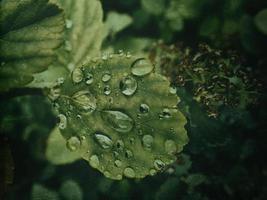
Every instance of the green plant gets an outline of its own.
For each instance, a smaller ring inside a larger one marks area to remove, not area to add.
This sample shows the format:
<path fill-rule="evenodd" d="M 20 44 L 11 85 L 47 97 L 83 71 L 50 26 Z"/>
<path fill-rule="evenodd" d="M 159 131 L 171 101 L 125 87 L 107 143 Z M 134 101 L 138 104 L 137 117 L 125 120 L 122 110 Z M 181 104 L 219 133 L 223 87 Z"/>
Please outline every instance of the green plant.
<path fill-rule="evenodd" d="M 175 176 L 161 184 L 155 198 L 160 199 L 168 194 L 174 199 L 177 191 L 174 189 L 187 187 L 187 198 L 206 199 L 206 196 L 197 192 L 199 186 L 207 185 L 213 180 L 209 176 L 192 168 L 191 154 L 194 159 L 202 157 L 211 158 L 216 157 L 213 149 L 228 146 L 236 142 L 231 135 L 226 136 L 222 130 L 226 129 L 224 125 L 232 126 L 237 123 L 252 124 L 250 117 L 245 118 L 248 107 L 255 103 L 258 97 L 260 84 L 249 76 L 251 68 L 245 70 L 235 53 L 223 53 L 204 44 L 194 50 L 176 45 L 167 45 L 161 42 L 154 43 L 152 38 L 120 37 L 120 33 L 128 26 L 137 27 L 135 19 L 138 15 L 131 16 L 111 11 L 107 15 L 104 23 L 101 3 L 97 0 L 80 1 L 68 0 L 38 0 L 16 1 L 6 0 L 1 2 L 1 15 L 0 19 L 1 31 L 0 41 L 1 49 L 0 87 L 1 97 L 6 98 L 23 94 L 40 94 L 48 97 L 54 113 L 49 115 L 43 113 L 43 118 L 58 116 L 58 127 L 40 128 L 35 124 L 23 132 L 23 141 L 33 137 L 31 133 L 41 132 L 33 139 L 33 156 L 37 158 L 41 157 L 40 142 L 45 136 L 40 133 L 47 129 L 53 129 L 48 137 L 44 158 L 54 165 L 70 164 L 82 158 L 108 178 L 120 180 L 124 177 L 140 179 L 148 175 L 153 176 L 159 172 L 169 173 Z M 185 24 L 201 17 L 210 1 L 161 1 L 157 2 L 142 0 L 140 13 L 146 11 L 147 19 L 163 17 L 160 36 L 168 41 L 184 29 Z M 36 199 L 45 192 L 51 199 L 67 199 L 71 196 L 82 200 L 82 194 L 77 183 L 71 180 L 64 181 L 58 192 L 52 191 L 36 182 L 32 189 L 32 198 Z M 215 35 L 228 29 L 230 35 L 239 32 L 226 27 L 234 27 L 233 21 L 226 19 L 222 22 L 214 16 L 201 23 L 199 34 L 214 41 Z M 266 13 L 264 9 L 255 16 L 254 21 L 249 17 L 254 28 L 251 34 L 266 34 Z M 14 131 L 8 124 L 13 120 L 11 116 L 1 116 L 0 126 L 4 133 Z M 254 144 L 249 142 L 241 145 L 242 158 L 248 157 L 253 150 Z M 108 193 L 114 182 L 104 179 L 99 183 L 100 193 Z M 235 5 L 228 5 L 230 1 L 225 1 L 225 5 L 230 7 L 229 12 L 234 13 L 238 10 L 237 16 L 229 14 L 231 19 L 241 17 L 239 7 L 241 1 Z M 121 182 L 118 188 L 127 197 L 130 186 L 126 179 Z M 31 113 L 30 107 L 34 100 L 29 100 L 23 113 Z M 237 167 L 233 172 L 244 172 Z M 186 146 L 189 137 L 192 145 Z M 143 20 L 139 20 L 138 25 L 142 27 Z M 219 178 L 220 183 L 228 182 Z M 186 152 L 180 155 L 184 147 Z M 48 168 L 48 174 L 54 172 Z M 219 37 L 218 45 L 223 38 Z M 15 101 L 14 105 L 21 104 Z M 122 48 L 127 51 L 118 50 Z"/>

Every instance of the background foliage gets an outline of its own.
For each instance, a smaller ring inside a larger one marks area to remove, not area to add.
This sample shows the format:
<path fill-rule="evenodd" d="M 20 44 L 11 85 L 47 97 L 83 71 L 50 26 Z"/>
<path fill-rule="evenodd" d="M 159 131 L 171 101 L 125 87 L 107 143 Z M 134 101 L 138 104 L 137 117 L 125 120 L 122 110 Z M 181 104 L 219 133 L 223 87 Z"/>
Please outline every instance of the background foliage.
<path fill-rule="evenodd" d="M 198 44 L 204 42 L 215 48 L 234 51 L 238 56 L 243 68 L 248 68 L 250 73 L 264 86 L 258 89 L 261 93 L 256 105 L 234 108 L 226 106 L 220 108 L 219 115 L 216 119 L 209 117 L 203 107 L 193 99 L 188 87 L 180 87 L 175 73 L 169 77 L 173 84 L 178 87 L 177 92 L 182 100 L 179 105 L 190 121 L 187 125 L 190 141 L 182 154 L 178 155 L 178 161 L 161 174 L 153 177 L 148 177 L 142 180 L 131 180 L 115 181 L 107 179 L 97 171 L 89 168 L 86 162 L 78 159 L 75 155 L 57 163 L 53 162 L 53 158 L 49 157 L 47 146 L 51 145 L 51 137 L 50 132 L 55 126 L 57 120 L 46 98 L 37 96 L 20 97 L 7 100 L 1 96 L 0 113 L 1 140 L 1 149 L 9 145 L 14 160 L 7 163 L 15 166 L 14 182 L 8 190 L 7 199 L 78 199 L 205 199 L 265 199 L 267 195 L 267 164 L 263 153 L 267 151 L 266 120 L 266 78 L 267 55 L 266 51 L 267 41 L 267 19 L 266 14 L 267 2 L 263 0 L 223 0 L 219 1 L 209 0 L 161 0 L 157 1 L 147 0 L 112 0 L 103 2 L 105 38 L 103 46 L 104 51 L 115 51 L 122 49 L 136 53 L 143 51 L 147 52 L 156 47 L 162 50 L 163 41 L 169 49 L 171 44 L 176 44 L 175 47 L 188 47 L 193 51 L 198 52 Z M 173 68 L 167 68 L 163 69 L 168 75 Z M 3 139 L 8 136 L 8 143 Z M 60 155 L 55 160 L 59 162 Z"/>

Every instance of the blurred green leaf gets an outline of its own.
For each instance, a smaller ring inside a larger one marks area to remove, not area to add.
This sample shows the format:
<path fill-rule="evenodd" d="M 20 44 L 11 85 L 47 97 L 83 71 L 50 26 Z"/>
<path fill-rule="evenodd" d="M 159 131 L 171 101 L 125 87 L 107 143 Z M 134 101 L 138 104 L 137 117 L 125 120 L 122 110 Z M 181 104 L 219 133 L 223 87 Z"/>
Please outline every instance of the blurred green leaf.
<path fill-rule="evenodd" d="M 141 0 L 141 2 L 143 9 L 147 11 L 149 13 L 154 15 L 158 15 L 162 14 L 165 8 L 165 5 L 166 1 L 164 0 Z"/>
<path fill-rule="evenodd" d="M 39 184 L 34 184 L 32 188 L 31 195 L 31 200 L 58 200 L 60 199 L 57 193 L 56 192 L 46 188 L 43 186 Z"/>
<path fill-rule="evenodd" d="M 107 16 L 105 23 L 105 27 L 107 34 L 111 34 L 111 36 L 113 36 L 117 33 L 121 31 L 130 25 L 133 21 L 131 17 L 132 16 L 130 16 L 126 14 L 122 14 L 115 12 L 112 11 L 108 13 Z"/>
<path fill-rule="evenodd" d="M 263 33 L 267 35 L 267 9 L 264 9 L 262 10 L 255 16 L 254 21 L 258 29 Z"/>
<path fill-rule="evenodd" d="M 62 12 L 57 6 L 48 2 L 48 0 L 32 0 L 18 1 L 6 0 L 0 2 L 0 36 L 0 48 L 1 46 L 0 57 L 1 66 L 0 69 L 0 91 L 7 90 L 16 87 L 21 87 L 33 81 L 33 75 L 40 72 L 45 71 L 55 58 L 55 51 L 62 43 L 62 34 L 64 27 L 64 20 Z"/>
<path fill-rule="evenodd" d="M 73 180 L 67 180 L 61 185 L 59 193 L 60 193 L 64 200 L 83 200 L 83 193 L 78 183 Z"/>

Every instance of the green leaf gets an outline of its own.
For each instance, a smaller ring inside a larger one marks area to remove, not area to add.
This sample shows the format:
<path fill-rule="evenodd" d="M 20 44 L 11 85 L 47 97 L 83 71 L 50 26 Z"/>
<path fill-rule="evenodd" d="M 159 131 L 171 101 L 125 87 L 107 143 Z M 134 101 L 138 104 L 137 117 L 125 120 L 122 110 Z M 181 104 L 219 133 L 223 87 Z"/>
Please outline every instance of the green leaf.
<path fill-rule="evenodd" d="M 98 56 L 100 53 L 101 44 L 102 44 L 104 28 L 102 20 L 103 16 L 102 6 L 99 0 L 79 0 L 81 1 L 73 0 L 52 0 L 57 3 L 65 10 L 66 24 L 65 45 L 58 54 L 59 54 L 58 64 L 66 67 L 71 70 L 76 66 L 82 65 L 88 58 Z"/>
<path fill-rule="evenodd" d="M 267 34 L 267 8 L 262 10 L 255 16 L 254 21 L 257 27 L 262 33 Z"/>
<path fill-rule="evenodd" d="M 51 132 L 47 142 L 46 153 L 46 157 L 48 160 L 50 162 L 56 165 L 59 165 L 71 163 L 79 159 L 81 159 L 81 151 L 78 151 L 72 152 L 68 149 L 66 145 L 66 141 L 62 135 L 61 135 L 59 130 L 58 127 L 55 127 Z"/>
<path fill-rule="evenodd" d="M 78 183 L 72 180 L 67 180 L 61 185 L 60 189 L 60 193 L 63 198 L 64 196 L 64 200 L 82 200 L 83 198 L 83 194 L 81 189 Z"/>
<path fill-rule="evenodd" d="M 0 55 L 1 66 L 0 71 L 0 91 L 7 90 L 14 87 L 22 87 L 33 80 L 33 74 L 41 72 L 47 69 L 48 66 L 54 61 L 55 57 L 54 50 L 60 46 L 62 42 L 62 32 L 64 28 L 64 20 L 62 12 L 57 6 L 50 3 L 46 0 L 34 0 L 16 1 L 6 0 L 0 2 L 0 44 L 1 48 Z"/>
<path fill-rule="evenodd" d="M 162 14 L 165 8 L 165 0 L 156 0 L 158 1 L 150 0 L 141 0 L 141 2 L 143 9 L 147 11 L 149 13 L 154 15 L 158 15 Z"/>
<path fill-rule="evenodd" d="M 32 188 L 31 195 L 31 199 L 34 200 L 59 200 L 58 194 L 55 192 L 51 190 L 46 188 L 43 186 L 39 184 L 34 184 Z"/>
<path fill-rule="evenodd" d="M 132 18 L 128 15 L 126 14 L 122 14 L 115 12 L 112 11 L 107 14 L 107 18 L 105 22 L 105 28 L 107 32 L 107 34 L 111 34 L 113 36 L 117 33 L 121 31 L 127 27 L 133 22 Z"/>
<path fill-rule="evenodd" d="M 93 59 L 87 64 L 83 66 L 75 68 L 72 74 L 72 80 L 67 79 L 64 84 L 51 88 L 51 93 L 50 97 L 54 102 L 60 114 L 61 121 L 59 125 L 62 133 L 69 143 L 69 149 L 78 151 L 81 148 L 88 147 L 86 154 L 80 155 L 85 159 L 89 161 L 90 165 L 103 173 L 106 177 L 114 179 L 122 179 L 123 175 L 130 178 L 142 178 L 148 175 L 154 175 L 159 171 L 164 170 L 165 166 L 177 160 L 175 154 L 181 151 L 183 147 L 188 141 L 185 128 L 186 120 L 182 113 L 177 109 L 177 105 L 179 98 L 174 94 L 170 92 L 170 83 L 166 78 L 153 72 L 154 66 L 145 58 L 133 56 L 120 52 L 120 54 L 106 55 L 101 58 Z"/>

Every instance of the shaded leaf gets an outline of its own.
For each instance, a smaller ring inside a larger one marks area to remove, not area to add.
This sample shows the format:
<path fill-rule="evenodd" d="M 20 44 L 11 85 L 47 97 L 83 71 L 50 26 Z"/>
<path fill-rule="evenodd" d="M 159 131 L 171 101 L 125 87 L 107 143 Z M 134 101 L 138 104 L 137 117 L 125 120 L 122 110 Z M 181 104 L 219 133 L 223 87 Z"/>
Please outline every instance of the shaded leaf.
<path fill-rule="evenodd" d="M 50 3 L 46 0 L 42 0 L 34 1 L 36 0 L 16 1 L 6 0 L 0 2 L 0 36 L 0 45 L 1 49 L 0 54 L 1 65 L 0 72 L 0 90 L 7 90 L 13 87 L 21 87 L 33 80 L 33 74 L 41 72 L 47 69 L 47 67 L 55 60 L 55 54 L 54 50 L 60 46 L 62 42 L 62 34 L 64 27 L 64 20 L 62 12 L 57 6 Z"/>
<path fill-rule="evenodd" d="M 267 34 L 267 9 L 265 9 L 261 10 L 255 17 L 254 20 L 257 27 L 262 33 Z"/>
<path fill-rule="evenodd" d="M 83 198 L 83 194 L 81 189 L 78 183 L 72 180 L 67 180 L 61 185 L 60 189 L 60 193 L 64 200 L 82 200 Z"/>
<path fill-rule="evenodd" d="M 51 190 L 46 188 L 43 186 L 39 184 L 34 184 L 32 188 L 31 195 L 31 199 L 34 200 L 59 200 L 58 194 L 55 192 Z"/>

